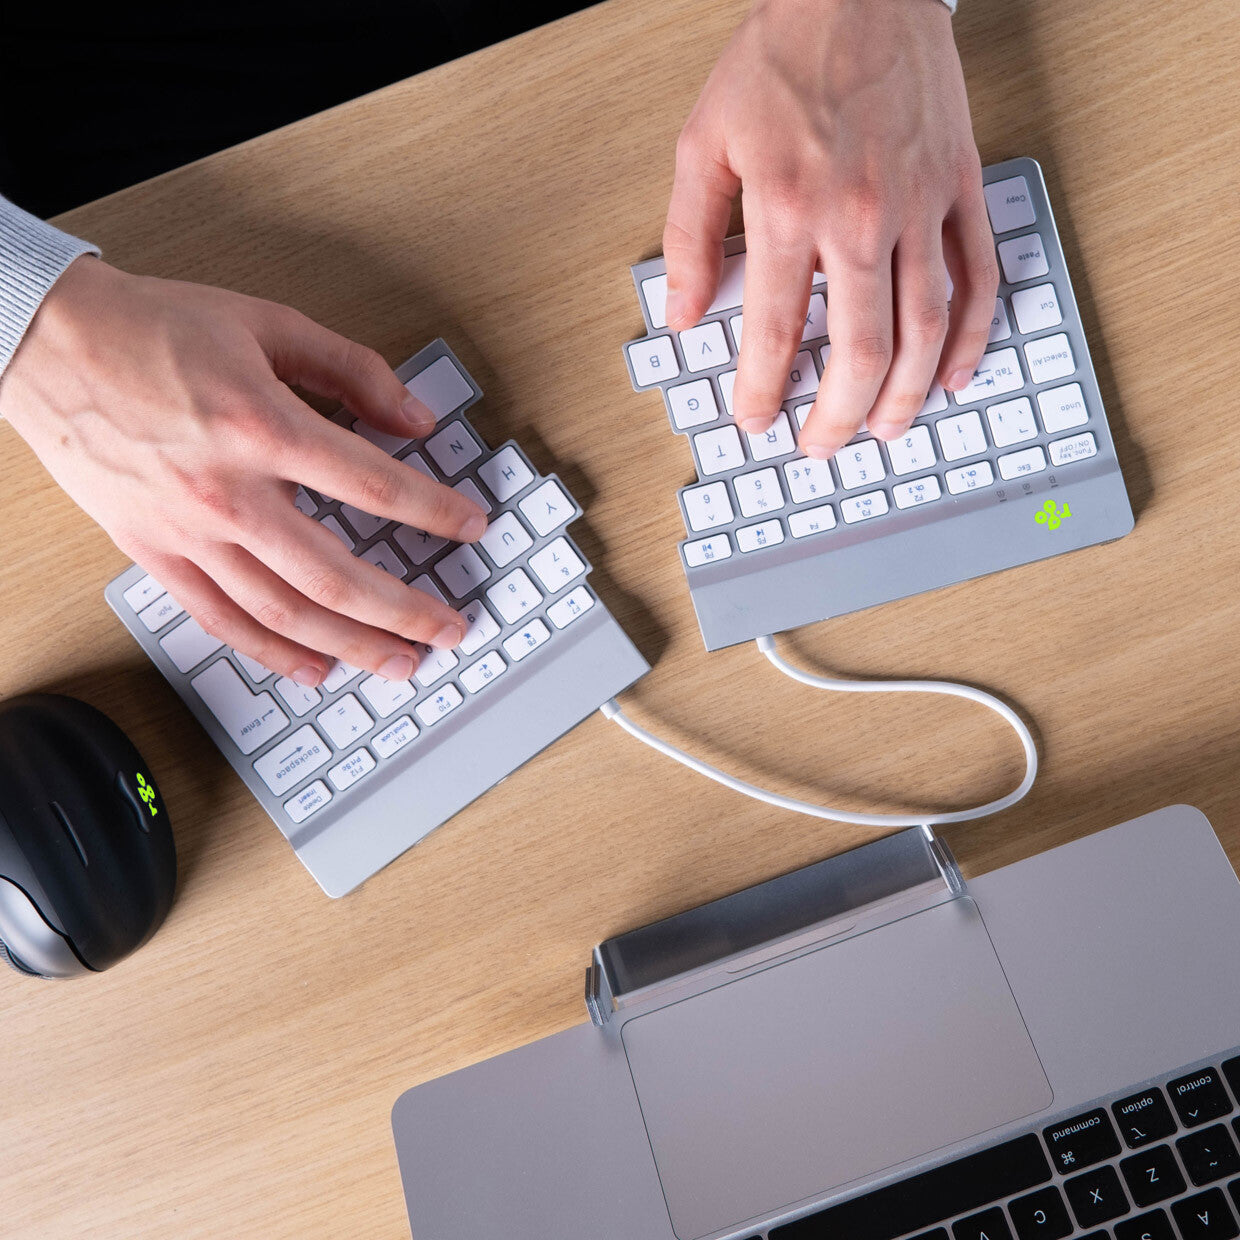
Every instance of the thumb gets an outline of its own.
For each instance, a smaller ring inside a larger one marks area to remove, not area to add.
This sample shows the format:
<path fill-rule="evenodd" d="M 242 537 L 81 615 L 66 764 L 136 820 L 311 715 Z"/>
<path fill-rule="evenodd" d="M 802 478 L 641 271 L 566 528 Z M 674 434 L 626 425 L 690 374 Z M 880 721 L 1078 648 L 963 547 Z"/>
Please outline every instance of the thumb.
<path fill-rule="evenodd" d="M 435 427 L 435 414 L 409 392 L 377 352 L 328 329 L 296 311 L 274 305 L 261 323 L 258 335 L 278 378 L 339 402 L 376 430 L 403 438 L 426 435 Z"/>
<path fill-rule="evenodd" d="M 740 188 L 740 181 L 725 162 L 721 146 L 695 128 L 692 118 L 677 143 L 676 168 L 663 241 L 668 283 L 666 313 L 669 327 L 679 331 L 698 323 L 715 296 L 722 266 L 722 245 L 729 223 L 732 203 Z"/>

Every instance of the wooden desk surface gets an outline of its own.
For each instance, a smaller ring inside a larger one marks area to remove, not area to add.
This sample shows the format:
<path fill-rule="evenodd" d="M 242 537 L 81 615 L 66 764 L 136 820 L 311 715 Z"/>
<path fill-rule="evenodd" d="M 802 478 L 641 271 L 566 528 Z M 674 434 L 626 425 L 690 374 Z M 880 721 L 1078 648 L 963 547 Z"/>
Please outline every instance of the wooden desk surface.
<path fill-rule="evenodd" d="M 0 1199 L 8 1238 L 401 1237 L 408 1234 L 387 1115 L 404 1088 L 583 1019 L 580 976 L 599 938 L 865 841 L 869 832 L 785 815 L 711 786 L 593 718 L 344 901 L 329 902 L 104 605 L 102 588 L 125 563 L 107 539 L 58 492 L 16 436 L 0 428 L 0 509 L 6 534 L 0 600 L 0 696 L 49 687 L 102 706 L 134 737 L 161 779 L 177 831 L 182 887 L 166 927 L 132 962 L 83 983 L 43 984 L 0 974 Z M 74 212 L 62 221 L 128 269 L 219 284 L 285 301 L 399 360 L 442 333 L 487 391 L 477 420 L 491 442 L 515 435 L 542 469 L 559 469 L 588 511 L 575 533 L 595 564 L 598 589 L 656 668 L 625 700 L 639 721 L 756 781 L 860 807 L 963 806 L 1004 792 L 1020 774 L 1015 741 L 988 713 L 948 700 L 828 699 L 774 675 L 749 647 L 704 653 L 676 557 L 676 488 L 692 478 L 688 451 L 669 434 L 658 396 L 632 394 L 618 349 L 642 327 L 626 268 L 658 250 L 676 132 L 744 6 L 739 0 L 617 0 L 559 24 L 404 83 Z M 843 673 L 957 677 L 1003 692 L 1036 723 L 1044 768 L 1032 795 L 1013 812 L 946 832 L 967 873 L 977 873 L 1179 799 L 1201 806 L 1240 862 L 1240 618 L 1237 232 L 1240 27 L 1232 0 L 1138 7 L 1124 0 L 967 0 L 956 21 L 984 163 L 1029 153 L 1043 162 L 1138 520 L 1127 540 L 813 627 L 784 644 L 806 664 Z"/>

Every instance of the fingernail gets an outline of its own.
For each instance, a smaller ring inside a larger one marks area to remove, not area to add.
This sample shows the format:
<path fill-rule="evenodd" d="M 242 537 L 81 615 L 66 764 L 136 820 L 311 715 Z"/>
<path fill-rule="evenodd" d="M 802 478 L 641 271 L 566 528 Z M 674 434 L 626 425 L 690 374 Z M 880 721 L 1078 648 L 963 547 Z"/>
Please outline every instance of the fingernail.
<path fill-rule="evenodd" d="M 468 518 L 458 530 L 457 541 L 467 543 L 475 542 L 484 534 L 488 523 L 484 515 L 479 514 Z"/>
<path fill-rule="evenodd" d="M 896 424 L 881 423 L 867 427 L 869 431 L 875 438 L 885 441 L 891 440 L 902 434 L 905 428 Z"/>
<path fill-rule="evenodd" d="M 767 430 L 771 424 L 769 420 L 761 417 L 748 417 L 740 421 L 739 425 L 746 433 L 753 434 L 761 433 Z"/>
<path fill-rule="evenodd" d="M 390 681 L 399 681 L 408 680 L 413 674 L 415 667 L 413 659 L 406 655 L 395 655 L 388 658 L 379 668 L 377 674 Z"/>
<path fill-rule="evenodd" d="M 686 299 L 680 290 L 669 286 L 667 293 L 665 305 L 665 316 L 669 325 L 680 320 L 685 313 L 686 307 L 685 303 Z"/>
<path fill-rule="evenodd" d="M 432 647 L 440 649 L 449 649 L 456 646 L 461 640 L 463 636 L 461 628 L 455 625 L 447 625 L 437 633 L 430 643 Z"/>
<path fill-rule="evenodd" d="M 818 444 L 802 444 L 801 447 L 806 456 L 812 459 L 827 459 L 832 455 L 831 451 L 825 446 Z"/>
<path fill-rule="evenodd" d="M 403 399 L 401 406 L 401 412 L 412 430 L 419 435 L 427 434 L 435 425 L 434 416 L 422 402 L 410 394 Z"/>
<path fill-rule="evenodd" d="M 293 672 L 291 678 L 297 684 L 306 687 L 316 687 L 321 681 L 323 673 L 320 669 L 312 666 L 305 666 Z"/>
<path fill-rule="evenodd" d="M 944 386 L 950 390 L 955 391 L 964 388 L 971 381 L 974 372 L 970 369 L 966 368 L 961 368 L 954 372 L 948 379 Z"/>

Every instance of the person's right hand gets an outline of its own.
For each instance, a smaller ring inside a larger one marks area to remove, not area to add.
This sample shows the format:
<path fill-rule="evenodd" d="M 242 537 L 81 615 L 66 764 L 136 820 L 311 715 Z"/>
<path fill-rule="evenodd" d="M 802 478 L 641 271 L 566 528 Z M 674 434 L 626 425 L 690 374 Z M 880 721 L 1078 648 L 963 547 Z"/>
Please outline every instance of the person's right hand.
<path fill-rule="evenodd" d="M 290 383 L 339 401 L 371 427 L 405 439 L 425 435 L 434 426 L 434 414 L 408 393 L 379 355 L 320 326 L 292 309 L 219 289 L 126 274 L 90 256 L 73 262 L 47 296 L 0 382 L 0 415 L 8 419 L 70 496 L 109 533 L 121 550 L 145 567 L 214 636 L 304 686 L 321 682 L 333 657 L 393 680 L 408 679 L 420 659 L 412 641 L 446 648 L 459 642 L 467 625 L 452 608 L 351 554 L 331 532 L 293 507 L 298 483 L 377 515 L 456 541 L 473 542 L 485 531 L 486 516 L 476 504 L 318 414 L 290 390 Z"/>

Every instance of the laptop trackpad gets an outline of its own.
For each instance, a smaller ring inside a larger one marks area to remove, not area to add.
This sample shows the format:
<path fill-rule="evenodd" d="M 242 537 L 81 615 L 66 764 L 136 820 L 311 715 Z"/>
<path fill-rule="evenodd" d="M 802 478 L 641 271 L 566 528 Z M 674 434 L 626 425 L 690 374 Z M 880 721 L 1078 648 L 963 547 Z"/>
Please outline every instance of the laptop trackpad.
<path fill-rule="evenodd" d="M 1053 1096 L 976 907 L 969 898 L 960 898 L 626 1022 L 622 1034 L 675 1234 L 689 1240 L 734 1226 L 1048 1107 Z"/>

